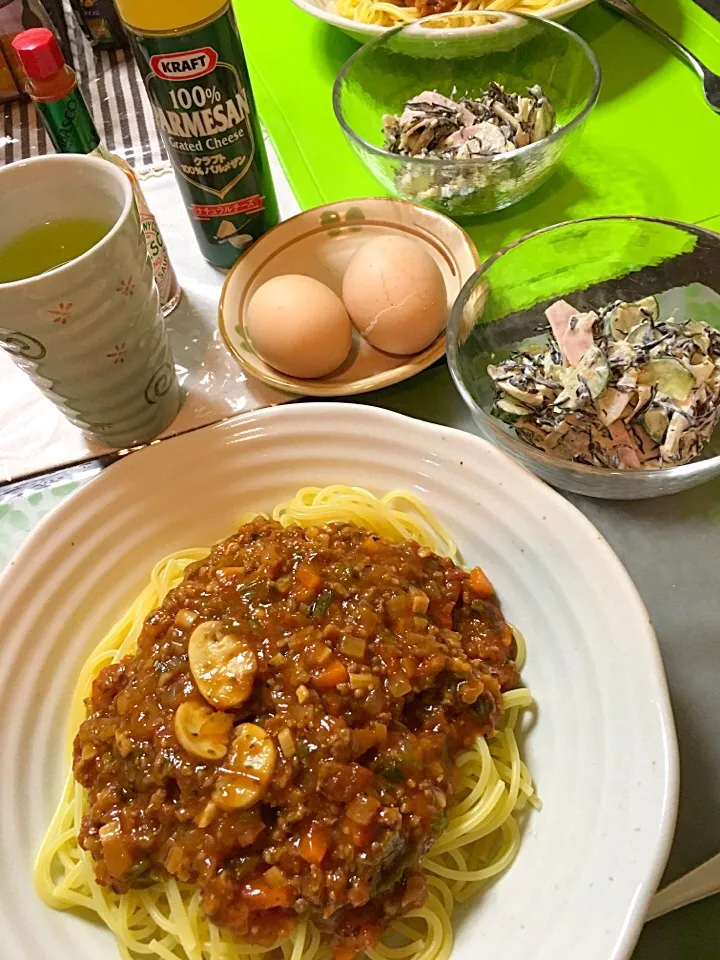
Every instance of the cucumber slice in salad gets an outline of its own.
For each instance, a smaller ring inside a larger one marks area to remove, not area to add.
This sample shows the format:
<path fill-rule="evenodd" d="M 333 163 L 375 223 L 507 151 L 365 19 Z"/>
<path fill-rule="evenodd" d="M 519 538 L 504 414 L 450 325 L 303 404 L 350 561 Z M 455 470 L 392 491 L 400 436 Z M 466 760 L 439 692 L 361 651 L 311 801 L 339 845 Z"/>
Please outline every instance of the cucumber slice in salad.
<path fill-rule="evenodd" d="M 623 340 L 632 329 L 645 321 L 657 321 L 659 314 L 659 305 L 655 297 L 651 296 L 632 303 L 620 303 L 615 305 L 606 316 L 606 328 L 609 335 L 615 340 Z"/>
<path fill-rule="evenodd" d="M 495 411 L 498 418 L 507 423 L 512 424 L 516 423 L 517 421 L 530 415 L 532 411 L 528 408 L 508 397 L 502 397 L 495 401 Z"/>
<path fill-rule="evenodd" d="M 506 380 L 501 380 L 497 382 L 497 387 L 505 393 L 507 397 L 526 405 L 530 407 L 541 407 L 544 403 L 544 399 L 542 394 L 538 392 L 531 392 L 518 387 Z"/>
<path fill-rule="evenodd" d="M 669 418 L 666 412 L 657 408 L 651 408 L 644 413 L 642 419 L 642 423 L 645 430 L 652 439 L 658 443 L 662 443 L 669 426 Z"/>
<path fill-rule="evenodd" d="M 598 347 L 591 347 L 585 354 L 576 368 L 578 374 L 584 377 L 592 398 L 597 399 L 606 389 L 610 379 L 610 368 L 605 354 Z"/>
<path fill-rule="evenodd" d="M 610 379 L 610 368 L 605 354 L 596 346 L 592 346 L 585 353 L 577 366 L 568 370 L 564 378 L 564 389 L 555 401 L 555 405 L 573 410 L 579 409 L 587 398 L 583 396 L 581 385 L 583 381 L 587 386 L 591 399 L 595 400 L 600 397 L 607 387 Z"/>
<path fill-rule="evenodd" d="M 683 334 L 690 337 L 693 341 L 704 353 L 709 353 L 711 346 L 711 341 L 709 333 L 712 329 L 709 325 L 701 321 L 690 320 L 685 323 L 682 328 Z"/>
<path fill-rule="evenodd" d="M 643 385 L 656 386 L 659 392 L 679 402 L 686 400 L 696 385 L 695 376 L 679 361 L 670 357 L 664 357 L 651 360 L 642 367 L 639 374 L 638 382 Z"/>
<path fill-rule="evenodd" d="M 647 335 L 653 331 L 653 324 L 649 319 L 640 323 L 631 329 L 627 335 L 626 342 L 634 346 L 642 345 L 645 341 Z"/>
<path fill-rule="evenodd" d="M 699 334 L 705 334 L 710 328 L 708 324 L 703 321 L 689 320 L 683 324 L 683 330 L 687 335 L 692 336 Z"/>

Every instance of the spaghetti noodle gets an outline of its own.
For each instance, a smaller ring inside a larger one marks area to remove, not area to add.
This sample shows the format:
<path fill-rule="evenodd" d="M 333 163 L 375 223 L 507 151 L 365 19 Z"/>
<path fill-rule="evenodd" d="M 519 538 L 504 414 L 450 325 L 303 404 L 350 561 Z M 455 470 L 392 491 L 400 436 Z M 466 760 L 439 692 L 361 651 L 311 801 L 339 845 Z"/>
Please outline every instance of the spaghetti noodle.
<path fill-rule="evenodd" d="M 390 28 L 412 22 L 426 15 L 427 11 L 420 6 L 405 6 L 384 0 L 333 0 L 332 8 L 337 14 L 357 22 Z M 459 0 L 456 4 L 450 7 L 446 12 L 455 14 L 465 12 L 484 11 L 515 12 L 542 16 L 566 0 Z M 470 17 L 466 23 L 462 18 L 455 17 L 445 25 L 440 20 L 433 21 L 432 25 L 437 27 L 446 25 L 458 27 L 474 25 L 474 21 Z"/>
<path fill-rule="evenodd" d="M 531 805 L 539 806 L 528 769 L 520 757 L 517 734 L 522 712 L 533 704 L 529 692 L 522 687 L 503 694 L 504 712 L 499 729 L 488 741 L 478 736 L 475 747 L 458 756 L 455 800 L 445 829 L 423 862 L 429 894 L 426 904 L 393 923 L 389 935 L 367 953 L 372 960 L 447 960 L 453 948 L 451 920 L 454 904 L 467 900 L 483 883 L 509 867 L 521 843 L 518 816 Z M 37 858 L 34 877 L 39 896 L 55 909 L 85 908 L 99 917 L 116 936 L 122 960 L 158 957 L 164 960 L 313 960 L 326 954 L 319 931 L 308 921 L 299 922 L 289 937 L 269 948 L 236 941 L 227 931 L 210 923 L 202 910 L 199 889 L 170 877 L 149 887 L 119 894 L 95 881 L 92 857 L 77 842 L 87 798 L 71 774 Z M 296 523 L 306 528 L 336 521 L 348 521 L 394 542 L 411 539 L 441 555 L 455 557 L 457 547 L 438 521 L 413 494 L 394 492 L 380 499 L 364 489 L 339 485 L 326 488 L 305 488 L 273 511 L 273 518 L 286 527 Z M 168 592 L 181 582 L 186 566 L 208 556 L 205 549 L 187 549 L 165 558 L 154 567 L 149 584 L 85 662 L 71 703 L 70 730 L 73 736 L 86 716 L 85 699 L 99 670 L 134 652 L 145 618 L 156 609 Z M 523 637 L 515 631 L 518 667 L 523 665 L 525 654 Z"/>

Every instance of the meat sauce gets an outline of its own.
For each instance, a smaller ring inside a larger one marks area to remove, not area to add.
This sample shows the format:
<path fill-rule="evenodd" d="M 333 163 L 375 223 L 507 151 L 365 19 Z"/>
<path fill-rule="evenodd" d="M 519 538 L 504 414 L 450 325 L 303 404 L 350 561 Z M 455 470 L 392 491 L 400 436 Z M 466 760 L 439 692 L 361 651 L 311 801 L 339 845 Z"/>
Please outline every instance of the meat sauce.
<path fill-rule="evenodd" d="M 392 919 L 423 903 L 426 895 L 420 861 L 443 829 L 452 795 L 453 762 L 459 751 L 495 730 L 501 709 L 501 692 L 518 684 L 514 641 L 489 582 L 478 568 L 469 573 L 412 542 L 390 543 L 344 523 L 306 530 L 257 519 L 214 547 L 207 559 L 188 567 L 183 581 L 145 621 L 136 654 L 103 669 L 94 683 L 87 714 L 74 743 L 74 776 L 89 794 L 79 842 L 94 857 L 97 881 L 121 893 L 171 876 L 199 885 L 207 917 L 244 941 L 267 944 L 290 932 L 298 919 L 309 918 L 322 930 L 338 960 L 346 960 L 376 942 Z"/>
<path fill-rule="evenodd" d="M 419 17 L 448 13 L 457 10 L 457 0 L 391 0 L 395 5 L 400 6 L 411 7 L 417 9 Z"/>

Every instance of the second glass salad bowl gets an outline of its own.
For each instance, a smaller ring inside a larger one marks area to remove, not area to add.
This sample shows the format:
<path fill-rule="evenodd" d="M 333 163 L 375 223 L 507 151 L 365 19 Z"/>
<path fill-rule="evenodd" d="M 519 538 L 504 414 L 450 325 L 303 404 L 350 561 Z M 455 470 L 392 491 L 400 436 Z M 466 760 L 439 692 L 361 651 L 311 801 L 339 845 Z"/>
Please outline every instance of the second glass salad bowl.
<path fill-rule="evenodd" d="M 584 124 L 599 95 L 601 75 L 597 58 L 582 38 L 558 23 L 520 14 L 483 11 L 484 29 L 437 30 L 434 26 L 468 14 L 433 16 L 390 31 L 357 51 L 343 67 L 335 83 L 333 99 L 336 116 L 351 145 L 369 169 L 388 190 L 399 197 L 423 203 L 456 219 L 487 213 L 512 205 L 535 190 L 549 177 Z M 427 155 L 401 156 L 387 149 L 383 125 L 385 116 L 402 114 L 406 102 L 429 90 L 453 98 L 479 98 L 493 82 L 502 85 L 506 93 L 528 96 L 528 90 L 539 85 L 555 112 L 554 130 L 547 136 L 512 151 L 468 160 Z"/>
<path fill-rule="evenodd" d="M 681 441 L 708 424 L 720 405 L 717 391 L 720 333 L 720 236 L 697 226 L 643 217 L 602 217 L 562 223 L 531 234 L 489 258 L 466 284 L 454 306 L 447 332 L 447 356 L 452 376 L 481 433 L 549 483 L 575 493 L 609 499 L 637 499 L 672 494 L 720 475 L 720 424 L 697 457 L 686 463 L 658 466 L 658 453 L 671 444 L 668 424 L 674 416 Z M 575 408 L 559 395 L 547 403 L 535 403 L 539 412 L 524 419 L 536 437 L 554 428 L 552 440 L 536 445 L 521 438 L 514 413 L 522 412 L 528 384 L 523 376 L 510 382 L 512 396 L 500 398 L 495 378 L 500 364 L 525 353 L 533 365 L 530 389 L 553 387 L 554 377 L 569 380 L 559 350 L 544 368 L 550 341 L 546 311 L 563 300 L 592 323 L 590 336 L 580 352 L 592 347 L 600 361 L 572 386 L 590 390 L 580 406 Z M 568 425 L 565 410 L 573 410 L 573 439 L 582 440 L 581 431 L 604 448 L 578 445 L 575 455 L 566 442 L 563 459 L 558 453 L 556 424 Z M 644 465 L 621 460 L 616 467 L 578 462 L 588 458 L 617 461 L 614 452 L 628 446 L 637 451 Z M 613 309 L 616 304 L 646 300 L 658 324 Z M 666 421 L 656 447 L 647 438 L 648 412 Z M 606 393 L 608 382 L 594 382 L 601 366 L 614 391 Z M 677 325 L 693 320 L 686 336 L 678 336 Z M 598 407 L 610 398 L 620 404 L 613 410 Z M 629 405 L 623 404 L 622 391 L 629 391 Z M 682 361 L 664 358 L 674 350 Z M 642 394 L 631 381 L 644 386 Z M 628 440 L 625 427 L 635 435 Z"/>

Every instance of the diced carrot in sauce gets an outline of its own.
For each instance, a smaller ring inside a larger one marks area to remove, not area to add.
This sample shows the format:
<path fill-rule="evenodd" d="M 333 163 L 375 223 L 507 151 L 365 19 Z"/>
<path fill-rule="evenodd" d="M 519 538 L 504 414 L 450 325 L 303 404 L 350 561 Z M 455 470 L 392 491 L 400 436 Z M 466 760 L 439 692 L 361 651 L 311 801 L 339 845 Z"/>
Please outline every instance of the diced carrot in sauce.
<path fill-rule="evenodd" d="M 411 679 L 415 677 L 417 673 L 417 662 L 414 657 L 408 657 L 402 657 L 402 667 L 406 675 Z"/>
<path fill-rule="evenodd" d="M 300 563 L 296 570 L 296 579 L 298 583 L 312 591 L 317 591 L 322 586 L 323 582 L 322 578 L 314 571 L 310 565 Z"/>
<path fill-rule="evenodd" d="M 332 951 L 333 960 L 354 960 L 358 952 L 351 948 L 335 947 Z"/>
<path fill-rule="evenodd" d="M 375 723 L 371 726 L 353 730 L 351 743 L 354 755 L 358 757 L 373 747 L 384 742 L 387 738 L 387 725 L 380 723 Z"/>
<path fill-rule="evenodd" d="M 102 840 L 103 856 L 109 873 L 116 878 L 120 878 L 132 867 L 134 862 L 127 844 L 119 833 Z"/>
<path fill-rule="evenodd" d="M 425 733 L 418 739 L 418 746 L 422 754 L 424 760 L 432 759 L 442 753 L 445 738 L 440 733 Z"/>
<path fill-rule="evenodd" d="M 433 601 L 430 605 L 431 616 L 436 623 L 441 626 L 451 628 L 453 624 L 453 612 L 457 603 L 452 601 L 448 602 Z"/>
<path fill-rule="evenodd" d="M 379 552 L 380 548 L 380 542 L 373 538 L 367 538 L 364 543 L 363 546 L 366 552 L 370 554 L 375 554 Z"/>
<path fill-rule="evenodd" d="M 495 592 L 488 578 L 478 566 L 472 569 L 470 576 L 470 584 L 472 592 L 481 599 L 493 597 Z"/>
<path fill-rule="evenodd" d="M 349 765 L 351 773 L 350 781 L 353 795 L 367 789 L 374 779 L 374 773 L 369 769 L 359 764 L 354 763 Z"/>
<path fill-rule="evenodd" d="M 335 802 L 348 803 L 359 793 L 367 790 L 374 780 L 374 773 L 368 768 L 356 763 L 345 764 L 332 761 L 326 761 L 321 764 L 319 771 L 319 790 L 322 795 Z"/>
<path fill-rule="evenodd" d="M 321 864 L 328 850 L 330 843 L 330 838 L 325 828 L 317 822 L 313 822 L 308 831 L 303 837 L 300 844 L 299 851 L 302 858 L 307 862 L 311 864 Z"/>
<path fill-rule="evenodd" d="M 396 633 L 403 634 L 412 631 L 414 627 L 414 616 L 413 614 L 400 617 L 400 618 L 395 621 L 394 625 Z"/>
<path fill-rule="evenodd" d="M 432 819 L 436 811 L 435 807 L 421 794 L 415 794 L 412 799 L 410 804 L 413 812 L 423 820 L 426 821 Z"/>
<path fill-rule="evenodd" d="M 336 659 L 330 662 L 324 670 L 316 677 L 312 681 L 313 686 L 317 689 L 323 690 L 337 687 L 338 684 L 347 682 L 349 678 L 348 671 L 342 662 Z"/>
<path fill-rule="evenodd" d="M 374 831 L 372 825 L 362 825 L 349 819 L 345 821 L 350 839 L 353 845 L 358 848 L 363 849 L 369 846 L 372 840 Z"/>
<path fill-rule="evenodd" d="M 242 896 L 252 909 L 259 910 L 271 909 L 288 906 L 291 900 L 291 890 L 289 886 L 273 888 L 262 882 L 254 882 L 246 886 Z"/>

